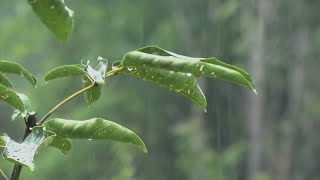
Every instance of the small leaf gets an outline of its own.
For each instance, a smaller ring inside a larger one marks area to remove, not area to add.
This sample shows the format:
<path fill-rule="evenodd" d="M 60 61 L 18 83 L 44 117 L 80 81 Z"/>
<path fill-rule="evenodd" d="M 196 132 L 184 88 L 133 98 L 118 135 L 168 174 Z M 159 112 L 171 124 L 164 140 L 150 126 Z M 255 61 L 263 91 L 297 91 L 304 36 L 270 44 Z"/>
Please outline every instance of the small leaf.
<path fill-rule="evenodd" d="M 6 88 L 13 89 L 13 86 L 5 75 L 0 72 L 0 84 L 6 87 Z"/>
<path fill-rule="evenodd" d="M 64 65 L 66 66 L 61 66 L 56 68 L 52 70 L 46 74 L 45 79 L 46 82 L 53 79 L 65 77 L 74 76 L 81 76 L 86 75 L 85 70 L 84 72 L 83 68 L 79 67 L 79 65 Z"/>
<path fill-rule="evenodd" d="M 34 86 L 36 86 L 36 80 L 34 76 L 27 70 L 20 65 L 20 64 L 8 61 L 4 61 L 0 60 L 0 72 L 5 73 L 11 73 L 23 76 L 24 77 Z"/>
<path fill-rule="evenodd" d="M 101 97 L 102 93 L 102 88 L 103 86 L 99 84 L 97 84 L 92 88 L 90 89 L 85 92 L 85 98 L 88 105 L 90 105 L 94 102 L 95 102 Z M 84 76 L 83 79 L 83 83 L 84 87 L 86 87 L 92 84 L 92 81 L 86 76 Z"/>
<path fill-rule="evenodd" d="M 62 41 L 65 41 L 68 37 L 72 31 L 74 26 L 74 20 L 73 18 L 74 12 L 66 6 L 64 0 L 28 0 L 29 4 L 32 6 L 33 10 L 38 16 L 43 23 L 54 33 L 56 37 Z"/>
<path fill-rule="evenodd" d="M 35 167 L 34 163 L 34 159 L 35 155 L 39 153 L 39 150 L 47 146 L 51 143 L 55 136 L 54 132 L 47 131 L 42 127 L 38 126 L 33 128 L 31 134 L 30 133 L 22 143 L 18 143 L 12 140 L 9 141 L 6 145 L 3 153 L 3 157 L 8 160 L 15 163 L 18 163 L 25 166 L 29 167 L 29 169 L 33 172 Z"/>
<path fill-rule="evenodd" d="M 191 74 L 182 73 L 178 72 L 168 71 L 161 69 L 141 67 L 135 67 L 133 68 L 128 68 L 120 72 L 121 74 L 125 74 L 134 76 L 150 82 L 153 82 L 161 87 L 166 88 L 172 91 L 184 96 L 189 99 L 206 112 L 206 107 L 207 103 L 204 95 L 197 83 L 195 76 Z"/>
<path fill-rule="evenodd" d="M 17 109 L 22 112 L 24 112 L 28 110 L 29 108 L 29 104 L 27 96 L 26 96 L 22 94 L 14 92 L 16 91 L 11 90 L 0 84 L 0 101 L 3 101 L 9 104 Z"/>
<path fill-rule="evenodd" d="M 102 93 L 102 88 L 105 83 L 105 75 L 107 68 L 107 60 L 100 57 L 98 59 L 99 63 L 95 69 L 92 68 L 91 65 L 88 64 L 85 69 L 85 70 L 87 74 L 88 75 L 83 77 L 83 83 L 85 87 L 86 87 L 92 84 L 92 80 L 96 85 L 94 87 L 85 92 L 85 94 L 86 102 L 90 105 L 101 97 Z M 92 79 L 89 79 L 88 77 L 89 76 Z"/>
<path fill-rule="evenodd" d="M 151 47 L 142 48 L 136 51 L 133 51 L 126 54 L 122 61 L 123 67 L 144 67 L 157 68 L 175 72 L 190 73 L 198 77 L 203 76 L 215 78 L 227 81 L 246 87 L 250 89 L 256 93 L 254 83 L 249 74 L 237 67 L 219 61 L 215 58 L 196 58 L 188 57 L 176 54 L 159 48 L 155 46 L 149 46 Z"/>
<path fill-rule="evenodd" d="M 10 138 L 6 135 L 8 134 L 1 134 L 0 137 L 0 148 L 2 148 L 6 146 L 6 145 L 10 140 Z"/>
<path fill-rule="evenodd" d="M 83 121 L 61 119 L 53 119 L 46 122 L 44 124 L 47 130 L 51 131 L 57 134 L 58 137 L 69 138 L 79 139 L 98 140 L 112 140 L 121 142 L 126 143 L 130 143 L 134 145 L 146 153 L 147 151 L 145 145 L 141 139 L 132 131 L 120 125 L 110 121 L 99 118 L 95 118 Z"/>
<path fill-rule="evenodd" d="M 71 148 L 72 148 L 72 144 L 70 140 L 66 138 L 56 137 L 55 137 L 52 142 L 51 142 L 49 146 L 54 147 L 60 149 L 63 154 L 68 154 L 66 153 L 70 152 Z"/>

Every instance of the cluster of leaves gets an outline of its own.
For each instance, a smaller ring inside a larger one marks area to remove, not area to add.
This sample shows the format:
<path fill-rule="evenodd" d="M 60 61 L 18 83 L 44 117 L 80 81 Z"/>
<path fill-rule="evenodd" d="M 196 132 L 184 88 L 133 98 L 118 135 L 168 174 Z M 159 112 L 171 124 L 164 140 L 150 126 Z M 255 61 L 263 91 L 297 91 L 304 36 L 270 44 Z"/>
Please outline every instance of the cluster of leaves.
<path fill-rule="evenodd" d="M 82 80 L 85 90 L 84 92 L 86 101 L 89 105 L 96 101 L 101 97 L 103 84 L 105 84 L 105 78 L 117 74 L 131 75 L 156 84 L 160 86 L 183 96 L 189 99 L 195 104 L 205 111 L 207 103 L 205 97 L 197 83 L 196 78 L 202 76 L 225 80 L 246 87 L 255 92 L 255 86 L 249 74 L 242 70 L 234 66 L 221 62 L 214 58 L 193 58 L 179 55 L 159 48 L 154 46 L 150 46 L 127 53 L 121 61 L 115 61 L 112 66 L 111 70 L 107 72 L 107 60 L 100 57 L 98 59 L 99 63 L 94 69 L 91 65 L 89 60 L 80 64 L 60 66 L 48 72 L 45 77 L 45 81 L 49 81 L 54 79 L 71 76 L 79 76 Z M 140 138 L 132 131 L 122 126 L 110 121 L 99 118 L 94 118 L 86 121 L 59 119 L 51 119 L 33 128 L 31 134 L 21 143 L 17 143 L 5 135 L 0 136 L 0 146 L 6 147 L 2 156 L 7 160 L 27 166 L 33 171 L 34 167 L 34 157 L 41 148 L 48 146 L 52 146 L 60 149 L 65 154 L 69 152 L 71 148 L 71 143 L 69 138 L 82 139 L 111 140 L 133 144 L 143 151 L 147 152 L 146 146 Z M 0 98 L 21 112 L 23 118 L 30 114 L 29 107 L 29 101 L 27 96 L 15 92 L 12 85 L 5 75 L 1 74 L 0 87 L 4 90 L 0 91 Z M 5 61 L 1 61 L 0 67 L 7 67 L 0 70 L 0 72 L 9 72 L 19 74 L 25 77 L 35 86 L 35 77 L 20 65 L 15 63 Z"/>
<path fill-rule="evenodd" d="M 71 143 L 69 139 L 110 140 L 133 144 L 144 152 L 147 152 L 146 146 L 140 138 L 132 131 L 114 122 L 99 118 L 94 118 L 87 120 L 47 119 L 57 108 L 61 107 L 64 103 L 85 92 L 85 98 L 88 105 L 92 104 L 100 98 L 103 91 L 103 86 L 107 77 L 118 74 L 133 76 L 149 82 L 151 82 L 185 97 L 205 111 L 207 104 L 206 99 L 197 82 L 197 78 L 201 76 L 223 80 L 243 86 L 251 90 L 256 93 L 254 83 L 249 74 L 240 68 L 222 62 L 214 58 L 195 58 L 179 55 L 155 46 L 150 46 L 126 53 L 121 61 L 115 61 L 112 65 L 111 70 L 108 71 L 108 60 L 98 57 L 98 64 L 94 69 L 89 61 L 83 61 L 79 64 L 61 66 L 54 69 L 47 73 L 44 81 L 48 81 L 59 78 L 73 76 L 81 77 L 84 88 L 64 100 L 55 107 L 38 122 L 31 127 L 28 127 L 28 118 L 36 114 L 30 110 L 30 105 L 29 98 L 25 95 L 17 92 L 4 73 L 12 73 L 23 76 L 34 86 L 36 86 L 36 81 L 34 76 L 19 64 L 7 61 L 0 61 L 0 100 L 5 102 L 15 108 L 14 116 L 20 115 L 25 121 L 30 132 L 21 143 L 16 142 L 5 134 L 0 135 L 0 148 L 4 148 L 3 154 L 3 158 L 15 163 L 29 167 L 32 172 L 35 168 L 34 161 L 34 156 L 42 149 L 49 146 L 58 148 L 66 155 L 71 149 Z M 28 0 L 34 11 L 38 15 L 40 19 L 60 40 L 66 40 L 73 28 L 73 11 L 66 6 L 63 0 Z"/>

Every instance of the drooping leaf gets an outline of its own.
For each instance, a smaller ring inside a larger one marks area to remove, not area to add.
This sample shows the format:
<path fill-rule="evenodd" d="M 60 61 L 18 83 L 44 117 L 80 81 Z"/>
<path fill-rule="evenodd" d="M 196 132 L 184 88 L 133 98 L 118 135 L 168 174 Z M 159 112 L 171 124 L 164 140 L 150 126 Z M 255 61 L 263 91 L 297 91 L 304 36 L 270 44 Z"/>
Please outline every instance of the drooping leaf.
<path fill-rule="evenodd" d="M 60 149 L 63 154 L 68 154 L 66 153 L 70 152 L 71 148 L 72 148 L 72 144 L 70 140 L 66 138 L 56 137 L 55 137 L 51 143 L 50 142 L 49 146 L 54 147 Z"/>
<path fill-rule="evenodd" d="M 36 80 L 34 76 L 27 70 L 19 64 L 14 62 L 0 60 L 0 72 L 5 73 L 11 73 L 15 74 L 20 75 L 26 78 L 32 85 L 36 86 Z"/>
<path fill-rule="evenodd" d="M 5 75 L 0 72 L 0 84 L 10 89 L 13 89 L 13 86 Z"/>
<path fill-rule="evenodd" d="M 154 46 L 149 46 L 151 47 L 142 48 L 136 51 L 133 51 L 126 54 L 122 61 L 122 65 L 125 67 L 146 67 L 153 68 L 162 69 L 170 71 L 186 73 L 191 73 L 197 77 L 204 76 L 223 80 L 231 82 L 248 88 L 256 93 L 256 91 L 253 80 L 251 79 L 250 75 L 243 70 L 235 66 L 230 65 L 217 60 L 216 58 L 196 58 L 188 57 L 176 54 L 159 48 Z"/>
<path fill-rule="evenodd" d="M 106 120 L 99 118 L 95 118 L 83 121 L 61 119 L 53 119 L 46 122 L 44 124 L 47 130 L 51 131 L 57 134 L 58 137 L 68 138 L 75 139 L 101 140 L 112 140 L 121 142 L 126 143 L 130 143 L 134 145 L 143 151 L 147 152 L 145 145 L 141 139 L 132 131 L 116 123 Z"/>
<path fill-rule="evenodd" d="M 161 87 L 166 88 L 179 94 L 184 96 L 189 99 L 206 112 L 206 107 L 207 103 L 204 95 L 197 83 L 196 79 L 194 75 L 190 73 L 184 73 L 169 71 L 163 69 L 159 69 L 146 67 L 135 67 L 133 68 L 127 68 L 120 72 L 121 74 L 125 74 L 134 76 L 142 79 L 146 81 L 153 82 Z"/>
<path fill-rule="evenodd" d="M 4 86 L 0 84 L 0 101 L 3 101 L 9 104 L 20 111 L 20 112 L 24 112 L 28 110 L 29 108 L 29 99 L 24 95 L 16 92 L 12 90 L 7 88 Z"/>
<path fill-rule="evenodd" d="M 47 146 L 51 143 L 55 136 L 54 132 L 46 131 L 43 126 L 33 127 L 32 131 L 26 138 L 22 143 L 18 143 L 12 140 L 12 139 L 7 143 L 3 152 L 3 158 L 4 158 L 12 162 L 20 164 L 29 167 L 29 169 L 33 172 L 35 167 L 34 162 L 34 158 L 36 154 L 38 154 L 39 150 Z"/>
<path fill-rule="evenodd" d="M 73 76 L 82 76 L 86 75 L 86 74 L 83 68 L 82 68 L 77 65 L 64 65 L 66 66 L 61 66 L 54 69 L 48 72 L 45 76 L 45 80 L 46 82 L 50 80 L 52 80 L 58 78 Z"/>
<path fill-rule="evenodd" d="M 56 37 L 62 41 L 65 41 L 68 37 L 72 31 L 74 26 L 74 17 L 73 19 L 74 12 L 66 6 L 64 0 L 27 0 L 30 5 L 33 9 L 33 10 L 44 24 L 54 33 Z"/>

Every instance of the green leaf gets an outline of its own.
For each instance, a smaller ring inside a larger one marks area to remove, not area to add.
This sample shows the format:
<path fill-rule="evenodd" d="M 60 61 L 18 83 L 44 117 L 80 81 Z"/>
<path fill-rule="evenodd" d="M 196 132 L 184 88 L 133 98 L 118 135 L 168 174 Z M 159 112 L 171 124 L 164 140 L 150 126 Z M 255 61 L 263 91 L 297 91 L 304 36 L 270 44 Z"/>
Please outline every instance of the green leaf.
<path fill-rule="evenodd" d="M 31 6 L 42 22 L 54 33 L 56 37 L 62 41 L 65 41 L 68 37 L 72 31 L 74 26 L 74 20 L 73 18 L 74 12 L 66 6 L 64 0 L 28 0 L 28 2 Z"/>
<path fill-rule="evenodd" d="M 0 137 L 0 148 L 2 148 L 6 146 L 6 145 L 10 140 L 10 138 L 6 135 L 8 134 L 1 134 Z"/>
<path fill-rule="evenodd" d="M 22 143 L 18 143 L 14 141 L 11 139 L 6 145 L 3 154 L 3 158 L 4 158 L 12 162 L 21 164 L 22 165 L 29 167 L 29 169 L 33 172 L 35 167 L 34 162 L 34 158 L 36 154 L 38 154 L 41 149 L 47 146 L 51 143 L 55 136 L 54 132 L 46 131 L 43 126 L 33 127 L 31 134 L 28 136 L 26 138 Z"/>
<path fill-rule="evenodd" d="M 90 89 L 85 92 L 85 98 L 88 105 L 91 105 L 92 103 L 97 101 L 102 95 L 102 88 L 103 86 L 99 84 L 97 84 L 92 88 Z M 83 79 L 83 83 L 84 87 L 86 87 L 92 84 L 92 81 L 86 76 L 84 76 Z"/>
<path fill-rule="evenodd" d="M 251 79 L 250 75 L 243 70 L 235 66 L 230 65 L 217 60 L 216 58 L 196 58 L 188 57 L 176 54 L 159 48 L 155 46 L 149 46 L 151 47 L 142 48 L 136 51 L 133 51 L 126 54 L 122 61 L 122 65 L 125 67 L 147 67 L 151 68 L 162 69 L 170 71 L 186 73 L 191 73 L 197 77 L 204 76 L 223 80 L 231 82 L 248 88 L 256 93 L 256 91 L 253 80 Z"/>
<path fill-rule="evenodd" d="M 36 80 L 34 76 L 27 70 L 20 65 L 20 64 L 8 61 L 6 61 L 0 60 L 0 72 L 5 73 L 11 73 L 23 76 L 24 77 L 33 85 L 36 86 Z"/>
<path fill-rule="evenodd" d="M 68 154 L 66 153 L 70 152 L 71 148 L 72 148 L 72 144 L 70 140 L 66 138 L 56 137 L 55 137 L 52 142 L 51 142 L 49 146 L 54 147 L 60 149 L 63 154 Z"/>
<path fill-rule="evenodd" d="M 197 83 L 195 76 L 191 74 L 177 72 L 160 69 L 145 67 L 135 67 L 133 68 L 127 68 L 119 72 L 122 74 L 131 75 L 142 79 L 146 81 L 152 82 L 164 88 L 168 89 L 177 93 L 184 96 L 189 99 L 206 112 L 206 107 L 207 103 L 204 95 Z"/>
<path fill-rule="evenodd" d="M 12 90 L 7 88 L 4 86 L 0 84 L 0 101 L 3 101 L 9 104 L 17 109 L 22 112 L 24 112 L 28 110 L 29 108 L 29 99 L 24 95 L 16 92 Z"/>
<path fill-rule="evenodd" d="M 13 86 L 5 75 L 0 72 L 0 84 L 10 89 L 13 89 Z"/>
<path fill-rule="evenodd" d="M 50 80 L 52 80 L 58 78 L 73 76 L 82 76 L 86 75 L 86 74 L 83 68 L 82 68 L 77 65 L 64 65 L 66 66 L 62 66 L 55 68 L 49 72 L 45 75 L 45 80 L 46 82 Z"/>
<path fill-rule="evenodd" d="M 147 151 L 145 145 L 141 139 L 132 131 L 120 125 L 110 121 L 99 118 L 95 118 L 83 121 L 61 119 L 53 119 L 46 122 L 44 124 L 47 130 L 51 131 L 57 134 L 58 137 L 79 139 L 98 140 L 112 140 L 121 142 L 126 143 L 130 143 L 134 145 L 146 153 Z"/>
<path fill-rule="evenodd" d="M 102 88 L 105 83 L 105 76 L 107 68 L 107 60 L 100 57 L 98 59 L 99 62 L 96 68 L 94 69 L 88 64 L 85 69 L 85 70 L 87 74 L 88 75 L 83 77 L 83 83 L 85 87 L 86 87 L 92 84 L 92 80 L 96 85 L 94 87 L 85 92 L 85 94 L 86 102 L 90 105 L 101 97 L 102 93 Z M 92 79 L 89 79 L 88 77 L 89 76 Z"/>

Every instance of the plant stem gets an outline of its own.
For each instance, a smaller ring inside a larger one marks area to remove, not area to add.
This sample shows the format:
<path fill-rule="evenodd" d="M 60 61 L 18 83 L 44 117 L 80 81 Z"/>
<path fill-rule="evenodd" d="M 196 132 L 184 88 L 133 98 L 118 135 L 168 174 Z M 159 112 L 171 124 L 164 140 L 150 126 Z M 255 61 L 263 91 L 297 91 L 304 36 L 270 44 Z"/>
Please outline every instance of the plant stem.
<path fill-rule="evenodd" d="M 37 124 L 38 126 L 39 124 L 39 126 L 43 124 L 48 117 L 63 105 L 72 99 L 83 93 L 88 90 L 92 88 L 97 84 L 93 82 L 92 84 L 80 90 L 69 96 L 65 99 L 59 103 L 46 114 L 41 118 Z"/>
<path fill-rule="evenodd" d="M 37 119 L 36 117 L 36 113 L 32 114 L 30 114 L 26 120 L 25 118 L 26 127 L 22 142 L 26 139 L 25 138 L 33 131 L 31 130 L 36 124 Z M 22 169 L 22 165 L 17 163 L 16 163 L 12 172 L 11 176 L 11 180 L 18 180 Z"/>
<path fill-rule="evenodd" d="M 0 169 L 0 177 L 4 177 L 5 180 L 9 180 L 8 179 L 3 171 Z"/>

